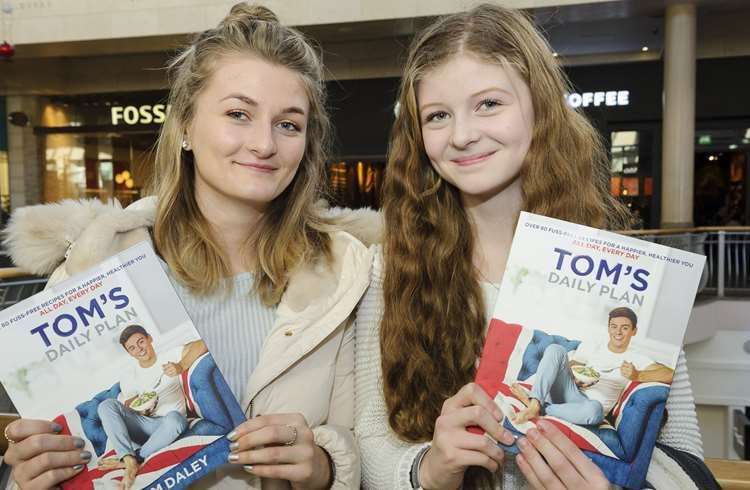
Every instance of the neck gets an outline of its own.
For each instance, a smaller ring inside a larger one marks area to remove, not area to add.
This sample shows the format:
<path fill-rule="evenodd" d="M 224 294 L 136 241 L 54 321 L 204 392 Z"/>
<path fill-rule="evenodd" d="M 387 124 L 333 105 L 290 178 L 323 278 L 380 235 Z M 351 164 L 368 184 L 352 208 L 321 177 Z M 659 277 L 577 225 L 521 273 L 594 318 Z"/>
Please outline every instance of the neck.
<path fill-rule="evenodd" d="M 623 353 L 628 350 L 629 344 L 622 347 L 618 347 L 613 345 L 611 341 L 608 344 L 608 348 L 611 352 L 618 353 Z"/>
<path fill-rule="evenodd" d="M 138 361 L 141 368 L 148 368 L 152 366 L 153 366 L 156 361 L 156 356 L 155 356 L 150 357 L 150 358 Z"/>
<path fill-rule="evenodd" d="M 229 262 L 230 274 L 235 275 L 249 271 L 253 264 L 247 258 L 254 256 L 249 241 L 253 230 L 255 230 L 262 217 L 265 206 L 258 205 L 229 197 L 209 188 L 208 185 L 196 178 L 195 198 L 201 212 L 210 225 L 213 237 L 220 247 L 222 252 Z"/>
<path fill-rule="evenodd" d="M 501 282 L 503 276 L 513 237 L 516 223 L 523 204 L 523 198 L 520 178 L 518 178 L 500 192 L 490 196 L 462 195 L 463 205 L 473 224 L 476 239 L 474 247 L 473 260 L 483 279 L 495 283 Z"/>

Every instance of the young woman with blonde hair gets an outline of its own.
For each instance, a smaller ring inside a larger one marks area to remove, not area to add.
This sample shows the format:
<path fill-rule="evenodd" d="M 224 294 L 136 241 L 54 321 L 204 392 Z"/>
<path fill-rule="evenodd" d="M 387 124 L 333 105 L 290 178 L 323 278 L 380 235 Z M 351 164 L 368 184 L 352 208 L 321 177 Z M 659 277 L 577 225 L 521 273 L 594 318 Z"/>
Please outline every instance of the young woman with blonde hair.
<path fill-rule="evenodd" d="M 298 31 L 282 26 L 268 8 L 238 4 L 217 27 L 201 33 L 171 64 L 170 110 L 158 141 L 153 181 L 154 197 L 144 199 L 125 209 L 93 202 L 70 202 L 20 210 L 13 219 L 6 241 L 17 264 L 37 273 L 52 273 L 51 284 L 71 275 L 140 240 L 151 237 L 187 310 L 249 418 L 228 436 L 232 442 L 228 463 L 195 487 L 259 489 L 263 478 L 263 488 L 358 488 L 359 461 L 351 430 L 353 422 L 353 328 L 349 317 L 368 285 L 371 253 L 353 236 L 337 230 L 315 205 L 323 183 L 329 133 L 323 70 L 318 54 Z M 45 421 L 25 420 L 11 424 L 5 435 L 13 441 L 5 457 L 22 489 L 51 488 L 95 461 L 76 438 L 55 434 L 57 427 Z M 122 456 L 125 488 L 138 476 L 137 456 Z"/>
<path fill-rule="evenodd" d="M 441 18 L 415 37 L 410 49 L 399 91 L 400 108 L 392 131 L 383 198 L 385 226 L 383 245 L 376 253 L 371 286 L 358 311 L 357 325 L 355 429 L 362 454 L 364 487 L 376 489 L 455 489 L 460 487 L 521 488 L 527 482 L 536 488 L 609 488 L 609 484 L 599 468 L 555 428 L 543 423 L 519 443 L 521 454 L 511 462 L 491 439 L 465 431 L 467 426 L 479 426 L 495 439 L 512 444 L 513 438 L 501 428 L 502 412 L 473 381 L 490 311 L 496 299 L 519 212 L 523 210 L 602 228 L 621 229 L 629 226 L 629 214 L 608 192 L 609 170 L 607 154 L 596 132 L 583 115 L 565 105 L 566 79 L 546 42 L 523 13 L 493 5 L 482 5 L 468 11 Z M 670 417 L 658 440 L 700 458 L 702 452 L 684 358 L 680 357 L 668 406 Z M 653 463 L 649 478 L 665 475 Z M 679 487 L 681 481 L 660 480 Z"/>

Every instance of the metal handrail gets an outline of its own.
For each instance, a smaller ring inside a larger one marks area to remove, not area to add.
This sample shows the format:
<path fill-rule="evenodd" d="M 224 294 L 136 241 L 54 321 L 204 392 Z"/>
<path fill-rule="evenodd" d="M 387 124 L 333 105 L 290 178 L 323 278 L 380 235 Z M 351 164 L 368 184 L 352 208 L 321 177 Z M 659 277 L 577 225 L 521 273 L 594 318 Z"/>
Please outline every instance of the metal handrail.
<path fill-rule="evenodd" d="M 47 282 L 47 278 L 34 276 L 17 268 L 0 268 L 0 310 L 4 309 L 17 303 L 43 290 Z"/>
<path fill-rule="evenodd" d="M 750 295 L 750 227 L 698 227 L 693 228 L 646 230 L 633 230 L 620 233 L 638 238 L 705 255 L 707 260 L 699 292 L 714 293 L 719 297 L 730 295 Z"/>

